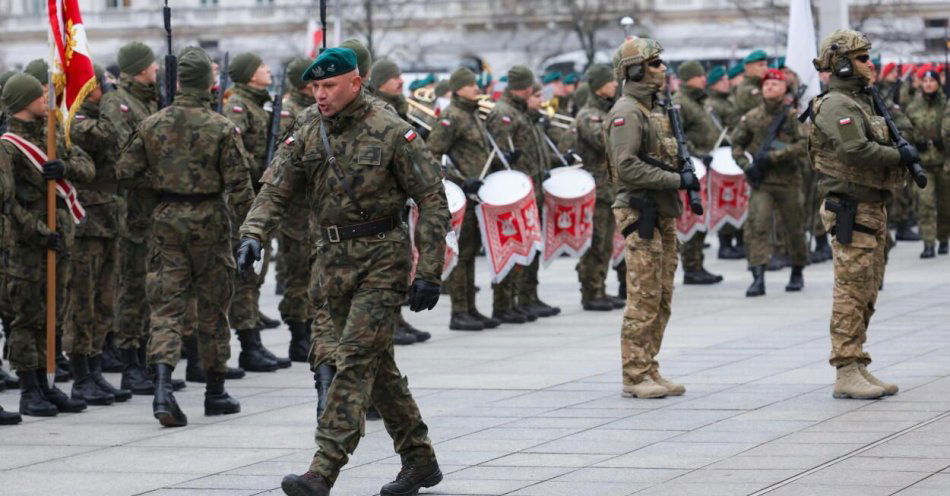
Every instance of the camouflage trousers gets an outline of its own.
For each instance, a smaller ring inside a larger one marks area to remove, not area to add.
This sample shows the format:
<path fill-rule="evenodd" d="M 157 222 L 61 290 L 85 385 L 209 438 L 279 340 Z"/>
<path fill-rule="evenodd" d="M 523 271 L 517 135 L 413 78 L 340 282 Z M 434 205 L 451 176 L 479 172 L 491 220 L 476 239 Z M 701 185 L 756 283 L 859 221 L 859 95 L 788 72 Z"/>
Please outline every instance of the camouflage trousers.
<path fill-rule="evenodd" d="M 282 320 L 286 321 L 305 321 L 312 318 L 308 294 L 308 289 L 310 278 L 310 255 L 311 245 L 308 239 L 298 240 L 286 235 L 280 235 L 278 247 L 278 258 L 284 284 L 284 293 L 278 307 Z M 239 329 L 245 328 L 235 327 Z"/>
<path fill-rule="evenodd" d="M 678 261 L 678 251 L 674 218 L 659 217 L 652 240 L 642 239 L 636 231 L 627 237 L 625 255 L 627 271 L 627 299 L 621 331 L 621 348 L 623 384 L 628 385 L 638 384 L 646 376 L 657 371 L 659 366 L 656 357 L 660 350 L 666 326 L 670 318 L 674 276 Z M 614 208 L 618 229 L 622 229 L 639 219 L 639 211 L 628 208 Z"/>
<path fill-rule="evenodd" d="M 924 170 L 928 180 L 927 188 L 921 189 L 915 189 L 917 197 L 920 232 L 922 240 L 927 243 L 933 243 L 938 240 L 947 241 L 950 236 L 950 168 L 945 167 L 937 170 Z"/>
<path fill-rule="evenodd" d="M 78 354 L 88 356 L 96 356 L 101 352 L 106 335 L 113 330 L 115 322 L 115 306 L 117 275 L 116 269 L 117 245 L 115 238 L 82 237 L 75 240 L 74 261 L 69 290 L 73 312 L 72 319 L 64 325 L 63 348 L 67 354 Z"/>
<path fill-rule="evenodd" d="M 451 313 L 466 313 L 475 310 L 475 259 L 481 246 L 481 238 L 477 218 L 473 208 L 467 208 L 458 239 L 459 251 L 458 261 L 456 266 L 445 283 L 451 299 Z"/>
<path fill-rule="evenodd" d="M 339 344 L 340 337 L 340 333 L 334 325 L 333 321 L 330 315 L 328 306 L 325 302 L 314 308 L 314 317 L 310 328 L 312 345 L 309 360 L 312 370 L 316 370 L 318 366 L 324 363 L 328 363 L 335 367 L 337 366 L 335 353 Z"/>
<path fill-rule="evenodd" d="M 529 265 L 523 267 L 521 271 L 521 278 L 516 288 L 518 302 L 522 305 L 532 303 L 539 301 L 538 291 L 539 281 L 538 276 L 540 268 L 540 254 L 537 254 Z"/>
<path fill-rule="evenodd" d="M 198 204 L 178 203 L 161 205 L 156 209 L 153 224 L 153 242 L 148 263 L 147 290 L 151 314 L 147 356 L 150 365 L 163 364 L 175 366 L 181 357 L 182 335 L 188 327 L 194 326 L 197 334 L 198 350 L 204 369 L 224 373 L 230 356 L 228 310 L 233 291 L 232 279 L 236 269 L 229 238 L 229 225 L 224 207 L 213 202 L 205 202 Z"/>
<path fill-rule="evenodd" d="M 805 244 L 801 193 L 799 185 L 781 186 L 765 184 L 753 190 L 750 198 L 748 214 L 744 229 L 748 263 L 749 267 L 767 265 L 773 250 L 771 235 L 774 228 L 783 231 L 785 235 L 780 246 L 788 246 L 790 258 L 793 266 L 804 266 L 807 262 L 807 252 Z"/>
<path fill-rule="evenodd" d="M 833 295 L 833 303 L 830 330 L 832 348 L 830 362 L 832 366 L 841 367 L 855 362 L 866 364 L 871 362 L 870 357 L 863 349 L 869 323 L 874 312 L 879 289 L 884 277 L 887 240 L 887 224 L 886 211 L 883 203 L 858 203 L 855 223 L 873 229 L 877 234 L 868 234 L 856 231 L 852 232 L 852 243 L 844 245 L 834 239 L 832 246 L 835 277 Z M 820 214 L 825 227 L 830 231 L 835 223 L 835 213 L 827 210 L 823 204 Z"/>
<path fill-rule="evenodd" d="M 37 273 L 42 274 L 40 280 L 30 280 L 11 277 L 5 277 L 5 291 L 14 316 L 7 334 L 7 339 L 9 343 L 11 368 L 18 371 L 46 369 L 46 266 L 45 261 L 37 269 Z M 70 304 L 71 300 L 68 289 L 72 266 L 70 257 L 63 252 L 57 255 L 56 277 L 57 275 L 56 302 L 57 336 L 62 334 L 63 324 L 71 319 L 72 312 Z"/>
<path fill-rule="evenodd" d="M 576 266 L 581 289 L 582 301 L 586 302 L 604 298 L 606 294 L 606 278 L 612 256 L 615 221 L 613 212 L 608 201 L 598 200 L 595 204 L 591 245 L 588 251 L 581 257 Z"/>
<path fill-rule="evenodd" d="M 148 337 L 148 330 L 149 310 L 146 295 L 145 285 L 146 273 L 146 260 L 148 256 L 148 247 L 146 243 L 136 242 L 124 237 L 120 237 L 118 243 L 119 253 L 118 257 L 119 267 L 116 307 L 116 317 L 117 321 L 115 345 L 121 349 L 129 349 L 138 348 L 144 344 Z"/>
<path fill-rule="evenodd" d="M 507 311 L 526 302 L 518 302 L 519 290 L 519 285 L 521 281 L 523 271 L 525 267 L 516 264 L 502 281 L 492 284 L 493 295 L 493 311 L 494 313 Z"/>
<path fill-rule="evenodd" d="M 682 262 L 683 268 L 685 272 L 698 272 L 703 270 L 704 256 L 703 251 L 707 232 L 696 232 L 688 241 L 681 243 L 680 250 L 680 257 Z"/>
<path fill-rule="evenodd" d="M 232 272 L 234 292 L 229 315 L 230 326 L 237 330 L 247 330 L 257 328 L 260 324 L 260 312 L 259 307 L 260 287 L 264 270 L 261 275 L 250 275 L 243 279 L 239 277 L 236 272 Z M 232 253 L 237 250 L 240 242 L 232 241 Z M 265 261 L 264 268 L 268 257 L 261 255 Z"/>

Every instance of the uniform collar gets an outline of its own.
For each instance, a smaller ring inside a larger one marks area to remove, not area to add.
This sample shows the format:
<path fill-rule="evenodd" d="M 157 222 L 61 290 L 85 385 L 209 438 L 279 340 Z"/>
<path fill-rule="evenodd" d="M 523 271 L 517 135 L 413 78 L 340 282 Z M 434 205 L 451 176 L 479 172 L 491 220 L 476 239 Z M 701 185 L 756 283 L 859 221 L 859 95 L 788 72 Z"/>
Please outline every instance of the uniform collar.
<path fill-rule="evenodd" d="M 133 79 L 133 77 L 123 73 L 120 76 L 119 86 L 144 103 L 149 103 L 158 100 L 157 89 L 156 85 L 147 85 Z"/>
<path fill-rule="evenodd" d="M 315 104 L 315 100 L 312 95 L 303 92 L 296 90 L 291 92 L 290 99 L 293 103 L 305 108 Z"/>
<path fill-rule="evenodd" d="M 862 78 L 858 77 L 844 78 L 840 78 L 832 74 L 832 75 L 829 81 L 829 89 L 853 94 L 854 95 L 863 95 L 865 91 L 863 91 L 867 84 Z"/>
<path fill-rule="evenodd" d="M 648 108 L 652 108 L 656 102 L 657 94 L 652 87 L 641 83 L 630 81 L 625 81 L 622 94 L 629 97 L 633 98 Z"/>
<path fill-rule="evenodd" d="M 472 101 L 455 95 L 453 95 L 451 99 L 451 105 L 455 106 L 467 113 L 471 113 L 475 112 L 478 108 L 478 101 L 476 100 Z"/>
<path fill-rule="evenodd" d="M 503 95 L 501 99 L 521 112 L 527 112 L 527 102 L 523 99 L 510 93 L 511 92 L 506 91 Z"/>
<path fill-rule="evenodd" d="M 246 84 L 242 83 L 237 83 L 234 87 L 234 92 L 250 99 L 260 105 L 262 105 L 270 99 L 270 95 L 266 89 L 261 89 L 253 88 Z"/>
<path fill-rule="evenodd" d="M 682 93 L 688 98 L 695 101 L 700 102 L 706 98 L 707 94 L 706 90 L 685 85 L 684 84 L 681 88 Z"/>
<path fill-rule="evenodd" d="M 784 103 L 784 99 L 772 100 L 767 100 L 763 98 L 763 102 L 766 110 L 769 114 L 774 113 L 780 109 Z"/>
<path fill-rule="evenodd" d="M 36 139 L 45 139 L 46 127 L 46 118 L 39 118 L 32 121 L 25 121 L 9 115 L 7 131 L 22 137 Z"/>
<path fill-rule="evenodd" d="M 615 100 L 611 98 L 606 98 L 599 96 L 592 92 L 588 99 L 588 104 L 592 107 L 605 112 L 609 111 L 615 102 Z"/>
<path fill-rule="evenodd" d="M 210 92 L 192 88 L 180 88 L 172 105 L 183 107 L 208 107 L 213 100 L 213 96 Z"/>

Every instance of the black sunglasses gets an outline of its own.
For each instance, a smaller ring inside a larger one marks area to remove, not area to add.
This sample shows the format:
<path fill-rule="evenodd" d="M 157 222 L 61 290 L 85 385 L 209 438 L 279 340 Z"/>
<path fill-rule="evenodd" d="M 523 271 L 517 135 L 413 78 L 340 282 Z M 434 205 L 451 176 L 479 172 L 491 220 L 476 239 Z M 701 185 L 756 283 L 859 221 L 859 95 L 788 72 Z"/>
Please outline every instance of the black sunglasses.
<path fill-rule="evenodd" d="M 856 56 L 855 59 L 856 60 L 862 63 L 867 63 L 870 59 L 870 55 L 866 54 L 861 54 L 863 55 Z"/>
<path fill-rule="evenodd" d="M 656 59 L 647 63 L 650 67 L 657 68 L 661 67 L 660 66 L 665 64 L 665 62 L 661 59 Z"/>

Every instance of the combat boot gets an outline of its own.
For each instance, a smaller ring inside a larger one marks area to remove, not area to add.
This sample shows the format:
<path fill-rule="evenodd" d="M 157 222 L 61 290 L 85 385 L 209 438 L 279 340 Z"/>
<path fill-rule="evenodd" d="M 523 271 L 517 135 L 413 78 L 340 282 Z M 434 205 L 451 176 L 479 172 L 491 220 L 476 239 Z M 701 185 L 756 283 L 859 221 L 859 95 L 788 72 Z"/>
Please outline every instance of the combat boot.
<path fill-rule="evenodd" d="M 21 392 L 19 404 L 19 412 L 23 415 L 27 416 L 50 417 L 58 415 L 59 411 L 55 405 L 46 399 L 41 389 L 37 378 L 39 373 L 46 373 L 42 371 L 26 370 L 19 371 L 21 386 Z"/>
<path fill-rule="evenodd" d="M 746 292 L 746 296 L 749 297 L 761 296 L 765 294 L 765 265 L 760 265 L 749 268 L 753 276 L 753 281 Z"/>
<path fill-rule="evenodd" d="M 329 390 L 336 372 L 335 368 L 328 364 L 324 363 L 319 365 L 314 373 L 315 388 L 317 389 L 318 398 L 316 412 L 318 421 L 326 409 Z"/>
<path fill-rule="evenodd" d="M 669 390 L 665 387 L 655 382 L 651 376 L 647 375 L 639 383 L 631 385 L 624 385 L 622 391 L 622 397 L 634 397 L 644 399 L 648 399 L 663 398 L 669 394 Z"/>
<path fill-rule="evenodd" d="M 747 254 L 746 246 L 744 242 L 744 234 L 743 230 L 740 230 L 736 237 L 736 243 L 734 247 L 734 250 L 737 256 L 737 259 L 742 259 L 746 258 Z"/>
<path fill-rule="evenodd" d="M 828 239 L 828 235 L 826 234 L 815 237 L 815 248 L 813 253 L 818 261 L 814 263 L 820 263 L 829 260 L 833 258 L 832 250 Z"/>
<path fill-rule="evenodd" d="M 288 368 L 292 365 L 292 361 L 288 358 L 278 357 L 271 352 L 262 344 L 260 330 L 258 329 L 253 331 L 254 338 L 262 355 L 271 360 L 277 363 L 278 368 Z"/>
<path fill-rule="evenodd" d="M 485 329 L 483 322 L 477 319 L 473 316 L 464 312 L 458 312 L 451 315 L 449 327 L 450 330 L 469 331 L 480 331 Z"/>
<path fill-rule="evenodd" d="M 941 241 L 940 240 L 939 245 L 937 252 L 940 255 L 945 255 L 950 254 L 950 242 L 946 241 Z"/>
<path fill-rule="evenodd" d="M 615 309 L 621 309 L 625 308 L 626 304 L 626 300 L 610 295 L 605 296 L 609 302 L 610 301 Z"/>
<path fill-rule="evenodd" d="M 202 367 L 201 361 L 199 356 L 196 337 L 193 335 L 191 336 L 183 337 L 183 354 L 186 358 L 186 370 L 185 377 L 187 382 L 206 383 L 206 376 Z"/>
<path fill-rule="evenodd" d="M 171 381 L 173 391 L 179 391 L 185 389 L 187 385 L 186 381 L 182 379 L 176 379 L 172 378 Z M 146 350 L 144 346 L 137 349 L 138 357 L 138 362 L 144 369 L 147 362 Z"/>
<path fill-rule="evenodd" d="M 522 313 L 509 309 L 510 310 L 496 311 L 493 312 L 492 318 L 506 324 L 523 324 L 527 322 L 526 317 Z"/>
<path fill-rule="evenodd" d="M 403 327 L 397 325 L 394 331 L 394 338 L 393 336 L 394 345 L 401 345 L 399 346 L 409 345 L 413 344 L 417 342 L 416 337 L 406 331 Z"/>
<path fill-rule="evenodd" d="M 329 496 L 332 484 L 327 479 L 317 472 L 312 471 L 308 471 L 302 475 L 290 474 L 285 476 L 282 480 L 281 487 L 285 494 L 289 496 Z"/>
<path fill-rule="evenodd" d="M 288 320 L 287 323 L 291 336 L 288 352 L 288 356 L 291 361 L 302 362 L 308 362 L 309 358 L 311 345 L 310 336 L 310 326 L 307 321 Z"/>
<path fill-rule="evenodd" d="M 539 315 L 534 312 L 532 308 L 527 305 L 520 305 L 513 308 L 512 311 L 516 312 L 521 314 L 527 322 L 533 322 L 539 319 Z"/>
<path fill-rule="evenodd" d="M 885 389 L 868 381 L 862 374 L 858 363 L 854 362 L 851 364 L 837 368 L 837 376 L 834 388 L 833 397 L 841 399 L 845 398 L 860 399 L 876 399 L 885 395 Z"/>
<path fill-rule="evenodd" d="M 209 370 L 205 374 L 207 379 L 204 405 L 205 415 L 210 416 L 232 414 L 239 413 L 241 409 L 240 403 L 226 392 L 224 387 L 225 377 L 223 373 Z"/>
<path fill-rule="evenodd" d="M 371 404 L 367 409 L 366 414 L 366 420 L 371 421 L 377 421 L 382 419 L 381 415 L 375 405 Z"/>
<path fill-rule="evenodd" d="M 281 325 L 281 321 L 276 319 L 271 318 L 259 311 L 259 316 L 260 326 L 264 329 L 273 329 L 278 327 Z"/>
<path fill-rule="evenodd" d="M 920 235 L 912 229 L 911 224 L 912 223 L 904 221 L 906 222 L 899 223 L 895 235 L 895 239 L 898 241 L 920 241 L 921 239 Z"/>
<path fill-rule="evenodd" d="M 155 390 L 153 402 L 153 416 L 165 427 L 179 427 L 187 425 L 187 418 L 178 405 L 173 394 L 171 381 L 171 377 L 174 367 L 166 364 L 155 364 L 156 375 Z"/>
<path fill-rule="evenodd" d="M 611 311 L 615 309 L 614 304 L 606 298 L 596 298 L 594 299 L 586 300 L 582 300 L 582 308 L 586 311 Z"/>
<path fill-rule="evenodd" d="M 804 288 L 803 271 L 803 266 L 793 266 L 791 272 L 790 279 L 785 289 L 788 292 L 795 292 L 800 291 Z"/>
<path fill-rule="evenodd" d="M 0 425 L 14 425 L 19 424 L 22 420 L 21 415 L 15 412 L 7 412 L 3 410 L 2 406 L 0 406 Z"/>
<path fill-rule="evenodd" d="M 900 390 L 896 384 L 884 382 L 877 378 L 868 371 L 866 365 L 860 363 L 859 369 L 863 377 L 870 383 L 876 386 L 881 387 L 884 391 L 884 395 L 887 396 L 895 395 Z"/>
<path fill-rule="evenodd" d="M 398 326 L 408 333 L 412 335 L 416 340 L 416 342 L 421 343 L 426 341 L 431 338 L 431 334 L 416 328 L 407 322 L 403 320 Z"/>
<path fill-rule="evenodd" d="M 131 399 L 132 393 L 128 390 L 116 388 L 103 377 L 101 363 L 101 354 L 93 357 L 88 357 L 89 369 L 94 382 L 99 389 L 113 395 L 116 402 L 124 402 Z"/>
<path fill-rule="evenodd" d="M 268 358 L 262 353 L 255 337 L 255 330 L 252 329 L 248 330 L 238 330 L 237 333 L 239 341 L 241 345 L 241 351 L 239 355 L 239 367 L 247 371 L 254 372 L 272 372 L 277 370 L 278 366 L 277 362 Z"/>
<path fill-rule="evenodd" d="M 153 395 L 155 391 L 153 382 L 149 378 L 139 360 L 139 355 L 137 349 L 132 348 L 128 349 L 121 349 L 120 351 L 125 367 L 122 373 L 120 384 L 121 389 L 129 390 L 135 395 Z"/>
<path fill-rule="evenodd" d="M 667 389 L 667 396 L 680 396 L 686 393 L 686 389 L 684 385 L 672 382 L 662 377 L 658 371 L 656 371 L 651 376 L 656 383 Z"/>
<path fill-rule="evenodd" d="M 84 401 L 77 399 L 72 399 L 54 385 L 49 384 L 45 371 L 41 370 L 37 370 L 35 375 L 41 391 L 46 400 L 53 404 L 60 413 L 78 413 L 86 409 L 87 405 Z"/>
<path fill-rule="evenodd" d="M 684 272 L 684 276 L 683 281 L 685 285 L 709 285 L 718 283 L 723 280 L 722 276 L 717 275 L 710 273 L 703 268 L 698 271 Z"/>
<path fill-rule="evenodd" d="M 482 323 L 485 329 L 492 329 L 496 328 L 501 325 L 501 321 L 494 318 L 488 317 L 482 314 L 472 305 L 472 309 L 469 313 L 471 316 Z"/>
<path fill-rule="evenodd" d="M 110 333 L 106 336 L 102 351 L 102 369 L 104 372 L 115 373 L 121 373 L 125 367 L 121 360 L 119 351 L 114 342 L 114 333 Z"/>
<path fill-rule="evenodd" d="M 936 256 L 935 251 L 934 243 L 924 243 L 924 248 L 919 257 L 922 259 L 934 258 Z"/>
<path fill-rule="evenodd" d="M 788 266 L 789 262 L 787 258 L 783 255 L 779 254 L 773 254 L 770 258 L 768 265 L 766 267 L 766 271 L 776 271 L 781 270 Z"/>
<path fill-rule="evenodd" d="M 437 461 L 433 461 L 425 465 L 413 466 L 403 465 L 395 480 L 382 486 L 380 492 L 380 496 L 415 496 L 421 488 L 429 488 L 434 486 L 441 482 L 443 477 Z"/>
<path fill-rule="evenodd" d="M 718 236 L 719 242 L 719 246 L 717 256 L 720 259 L 726 260 L 737 259 L 737 253 L 733 246 L 733 237 L 730 235 L 720 233 Z"/>
<path fill-rule="evenodd" d="M 559 314 L 562 310 L 558 307 L 550 305 L 538 299 L 536 299 L 526 306 L 536 315 L 543 318 L 554 316 Z"/>
<path fill-rule="evenodd" d="M 78 354 L 73 354 L 70 358 L 72 372 L 75 379 L 72 385 L 71 396 L 73 400 L 83 401 L 90 405 L 112 405 L 115 401 L 115 396 L 100 389 L 95 383 L 89 370 L 88 360 L 86 356 Z"/>

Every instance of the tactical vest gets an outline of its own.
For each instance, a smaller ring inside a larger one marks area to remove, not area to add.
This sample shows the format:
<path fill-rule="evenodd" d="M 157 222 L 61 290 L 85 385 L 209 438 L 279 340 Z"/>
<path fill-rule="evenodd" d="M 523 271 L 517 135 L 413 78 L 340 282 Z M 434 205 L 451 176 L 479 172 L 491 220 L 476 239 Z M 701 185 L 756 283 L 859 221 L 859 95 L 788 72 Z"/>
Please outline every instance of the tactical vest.
<path fill-rule="evenodd" d="M 649 149 L 644 151 L 652 158 L 659 160 L 679 171 L 680 167 L 676 158 L 678 150 L 678 145 L 672 131 L 671 124 L 668 117 L 665 112 L 649 109 L 638 100 L 634 100 L 637 107 L 647 118 L 650 126 L 649 132 L 651 137 L 649 141 Z"/>
<path fill-rule="evenodd" d="M 821 133 L 816 125 L 812 130 L 809 148 L 811 156 L 815 169 L 824 174 L 845 181 L 872 188 L 883 190 L 894 190 L 902 187 L 905 181 L 905 172 L 904 168 L 890 167 L 880 163 L 867 163 L 856 166 L 845 164 L 838 159 L 834 142 L 826 138 L 816 139 Z M 824 101 L 833 96 L 848 99 L 853 105 L 859 109 L 871 132 L 867 139 L 884 146 L 893 146 L 885 119 L 869 113 L 857 102 L 848 95 L 838 92 L 834 92 L 816 98 L 813 109 L 816 120 Z"/>

